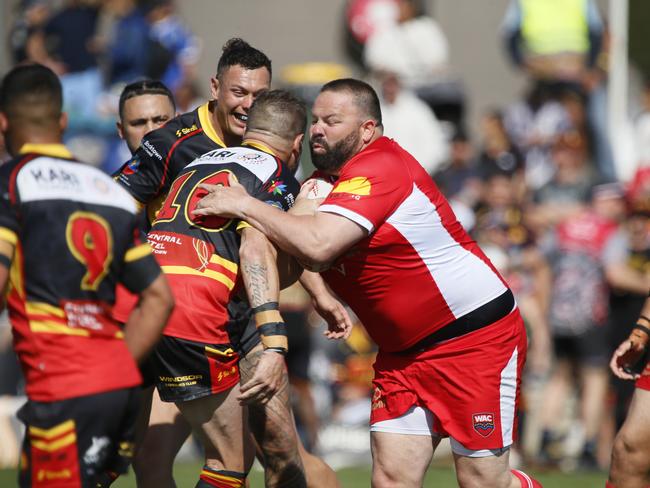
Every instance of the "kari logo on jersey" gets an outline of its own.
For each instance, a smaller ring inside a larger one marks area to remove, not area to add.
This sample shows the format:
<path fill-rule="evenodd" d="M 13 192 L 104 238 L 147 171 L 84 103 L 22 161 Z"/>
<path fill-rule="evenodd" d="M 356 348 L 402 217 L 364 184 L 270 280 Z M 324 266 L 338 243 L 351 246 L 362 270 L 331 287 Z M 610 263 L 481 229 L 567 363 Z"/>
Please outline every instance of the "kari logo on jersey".
<path fill-rule="evenodd" d="M 140 160 L 138 156 L 134 156 L 127 164 L 122 171 L 122 174 L 129 175 L 133 174 L 137 171 L 140 164 Z"/>
<path fill-rule="evenodd" d="M 267 191 L 272 194 L 275 195 L 282 195 L 285 193 L 287 186 L 280 180 L 273 180 Z"/>
<path fill-rule="evenodd" d="M 493 413 L 476 413 L 472 415 L 473 425 L 474 430 L 482 436 L 487 437 L 493 433 L 495 426 Z"/>

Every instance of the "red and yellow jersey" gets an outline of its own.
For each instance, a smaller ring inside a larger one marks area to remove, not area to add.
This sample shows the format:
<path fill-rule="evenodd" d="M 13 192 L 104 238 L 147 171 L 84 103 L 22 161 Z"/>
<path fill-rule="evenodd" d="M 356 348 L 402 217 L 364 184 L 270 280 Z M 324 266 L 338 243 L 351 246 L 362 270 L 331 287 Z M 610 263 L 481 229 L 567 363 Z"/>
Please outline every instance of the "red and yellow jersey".
<path fill-rule="evenodd" d="M 236 296 L 239 280 L 239 256 L 240 236 L 237 231 L 244 224 L 240 221 L 217 217 L 195 217 L 191 214 L 197 203 L 207 192 L 199 187 L 200 183 L 228 185 L 229 175 L 233 174 L 252 196 L 284 210 L 291 207 L 299 190 L 299 185 L 287 167 L 269 151 L 243 146 L 213 150 L 196 159 L 182 170 L 170 187 L 169 194 L 158 213 L 148 237 L 156 258 L 167 277 L 175 297 L 176 307 L 163 334 L 183 339 L 214 344 L 230 342 L 228 330 L 232 325 L 232 307 L 242 300 Z"/>
<path fill-rule="evenodd" d="M 117 283 L 121 282 L 132 292 L 141 292 L 158 276 L 160 270 L 152 256 L 150 246 L 138 240 L 137 208 L 131 197 L 107 175 L 96 169 L 75 161 L 63 145 L 25 145 L 18 157 L 0 167 L 0 264 L 9 267 L 7 300 L 15 348 L 26 376 L 28 398 L 38 401 L 55 401 L 137 385 L 141 381 L 138 369 L 124 342 L 122 331 L 110 315 Z"/>

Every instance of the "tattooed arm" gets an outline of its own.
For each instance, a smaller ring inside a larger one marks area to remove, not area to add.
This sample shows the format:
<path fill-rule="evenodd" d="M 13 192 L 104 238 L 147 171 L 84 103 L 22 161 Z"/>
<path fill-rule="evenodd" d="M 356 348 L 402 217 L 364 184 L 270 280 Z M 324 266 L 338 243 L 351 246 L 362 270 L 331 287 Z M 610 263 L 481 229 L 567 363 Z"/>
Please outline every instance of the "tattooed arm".
<path fill-rule="evenodd" d="M 247 227 L 242 230 L 240 253 L 240 267 L 250 306 L 254 309 L 269 303 L 277 303 L 279 299 L 279 280 L 276 259 L 277 255 L 275 247 L 271 243 L 263 234 L 255 229 Z M 258 363 L 252 378 L 242 385 L 239 400 L 243 403 L 260 403 L 265 404 L 278 390 L 286 378 L 284 356 L 272 350 L 267 350 L 262 355 Z"/>

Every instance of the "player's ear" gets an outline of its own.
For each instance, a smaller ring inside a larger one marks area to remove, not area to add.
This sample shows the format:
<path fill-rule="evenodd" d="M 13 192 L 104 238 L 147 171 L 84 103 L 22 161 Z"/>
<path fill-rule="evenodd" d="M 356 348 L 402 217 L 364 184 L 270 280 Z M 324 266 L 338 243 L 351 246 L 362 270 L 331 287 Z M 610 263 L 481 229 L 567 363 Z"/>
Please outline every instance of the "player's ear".
<path fill-rule="evenodd" d="M 219 96 L 219 91 L 220 83 L 218 79 L 219 78 L 213 77 L 210 81 L 210 88 L 212 99 L 217 100 L 218 100 Z"/>
<path fill-rule="evenodd" d="M 120 139 L 124 139 L 123 126 L 121 122 L 117 120 L 116 125 L 117 131 L 120 138 Z"/>
<path fill-rule="evenodd" d="M 7 132 L 7 131 L 9 124 L 8 119 L 5 114 L 4 112 L 0 112 L 0 132 L 3 133 Z"/>
<path fill-rule="evenodd" d="M 368 144 L 372 139 L 375 133 L 376 126 L 376 122 L 371 119 L 367 119 L 361 126 L 361 132 L 362 130 L 361 138 L 364 144 Z"/>
<path fill-rule="evenodd" d="M 63 133 L 66 129 L 68 125 L 68 116 L 66 112 L 62 112 L 59 118 L 59 128 Z"/>

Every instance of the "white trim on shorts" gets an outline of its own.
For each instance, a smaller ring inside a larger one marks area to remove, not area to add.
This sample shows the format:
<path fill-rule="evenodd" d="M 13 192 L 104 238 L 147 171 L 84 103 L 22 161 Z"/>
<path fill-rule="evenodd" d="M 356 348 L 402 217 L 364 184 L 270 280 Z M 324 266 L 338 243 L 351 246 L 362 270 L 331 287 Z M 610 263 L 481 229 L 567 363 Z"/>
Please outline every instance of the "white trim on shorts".
<path fill-rule="evenodd" d="M 435 415 L 429 410 L 414 404 L 406 413 L 399 417 L 382 421 L 376 422 L 370 425 L 370 432 L 378 432 L 411 435 L 425 435 L 434 437 L 442 437 L 441 434 L 435 431 L 434 426 Z M 462 456 L 476 458 L 494 456 L 500 455 L 509 449 L 512 441 L 507 446 L 496 449 L 471 450 L 466 448 L 459 442 L 450 436 L 450 442 L 452 450 L 455 454 Z"/>

